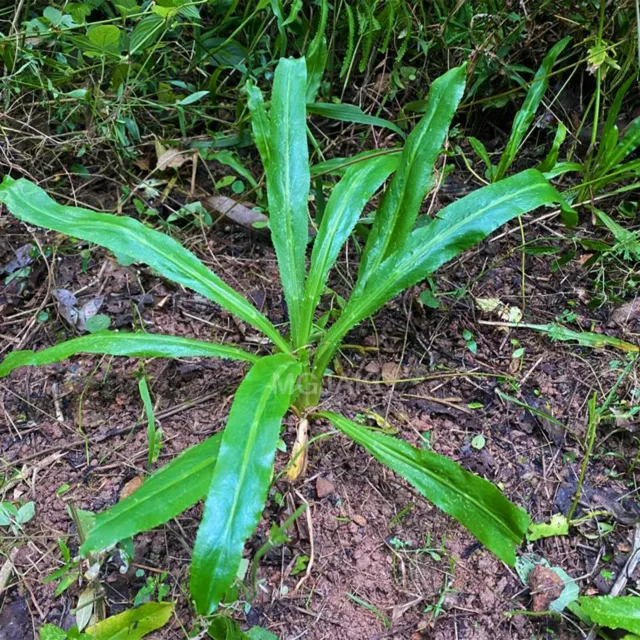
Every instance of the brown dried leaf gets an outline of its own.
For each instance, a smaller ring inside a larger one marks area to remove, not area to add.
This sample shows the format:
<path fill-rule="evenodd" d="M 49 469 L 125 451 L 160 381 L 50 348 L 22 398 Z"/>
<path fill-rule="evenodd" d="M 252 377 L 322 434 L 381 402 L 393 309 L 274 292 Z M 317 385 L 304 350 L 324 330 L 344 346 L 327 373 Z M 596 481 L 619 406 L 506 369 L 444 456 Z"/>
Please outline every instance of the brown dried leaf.
<path fill-rule="evenodd" d="M 129 497 L 138 489 L 143 485 L 143 481 L 141 476 L 136 476 L 125 484 L 120 492 L 119 499 L 121 501 Z"/>

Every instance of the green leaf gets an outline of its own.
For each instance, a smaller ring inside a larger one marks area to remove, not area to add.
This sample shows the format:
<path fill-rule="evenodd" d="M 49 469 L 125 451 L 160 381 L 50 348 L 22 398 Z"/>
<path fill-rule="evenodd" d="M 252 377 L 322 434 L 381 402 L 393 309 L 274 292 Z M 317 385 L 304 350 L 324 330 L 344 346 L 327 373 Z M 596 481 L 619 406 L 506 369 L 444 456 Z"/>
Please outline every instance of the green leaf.
<path fill-rule="evenodd" d="M 189 105 L 199 101 L 204 97 L 209 94 L 209 90 L 199 91 L 195 92 L 184 98 L 174 104 L 184 106 Z"/>
<path fill-rule="evenodd" d="M 89 42 L 92 46 L 91 50 L 98 52 L 104 55 L 119 55 L 120 47 L 121 30 L 117 27 L 113 25 L 96 25 L 91 27 L 87 31 L 87 37 Z"/>
<path fill-rule="evenodd" d="M 554 45 L 546 55 L 531 84 L 522 107 L 517 113 L 513 123 L 509 139 L 500 160 L 495 173 L 495 180 L 501 180 L 504 176 L 516 157 L 519 148 L 530 128 L 548 85 L 548 78 L 558 56 L 564 49 L 571 39 L 569 36 Z"/>
<path fill-rule="evenodd" d="M 283 351 L 289 352 L 290 348 L 270 321 L 246 300 L 203 265 L 200 260 L 171 237 L 151 229 L 131 218 L 96 212 L 81 208 L 61 205 L 52 200 L 43 189 L 25 179 L 14 180 L 6 175 L 0 187 L 0 201 L 18 218 L 28 223 L 50 229 L 100 245 L 120 254 L 131 256 L 155 269 L 161 275 L 195 291 L 216 302 L 265 334 Z"/>
<path fill-rule="evenodd" d="M 87 319 L 85 323 L 85 330 L 91 333 L 95 333 L 103 331 L 108 329 L 111 323 L 110 319 L 107 315 L 103 314 L 98 314 Z"/>
<path fill-rule="evenodd" d="M 632 596 L 624 596 L 614 597 L 608 596 L 586 597 L 579 597 L 579 604 L 582 609 L 591 619 L 596 624 L 614 629 L 622 629 L 640 635 L 640 597 Z"/>
<path fill-rule="evenodd" d="M 270 120 L 267 113 L 262 92 L 249 80 L 246 85 L 246 90 L 248 99 L 247 103 L 251 116 L 251 122 L 253 135 L 256 146 L 260 154 L 263 166 L 267 172 L 269 170 L 271 162 L 270 141 Z"/>
<path fill-rule="evenodd" d="M 215 161 L 227 166 L 228 166 L 241 176 L 244 177 L 253 188 L 258 189 L 258 184 L 249 170 L 244 165 L 236 153 L 230 150 L 220 150 L 207 154 L 207 159 Z"/>
<path fill-rule="evenodd" d="M 485 164 L 487 172 L 487 178 L 491 183 L 494 178 L 495 169 L 485 145 L 479 140 L 474 137 L 469 136 L 468 140 L 472 148 Z"/>
<path fill-rule="evenodd" d="M 629 89 L 635 81 L 634 75 L 631 75 L 619 88 L 607 111 L 607 117 L 603 126 L 596 156 L 593 161 L 593 166 L 598 168 L 598 173 L 605 173 L 599 168 L 607 166 L 609 158 L 618 141 L 619 133 L 617 123 L 618 116 L 624 99 Z"/>
<path fill-rule="evenodd" d="M 544 173 L 552 170 L 556 167 L 560 148 L 566 137 L 567 130 L 565 125 L 561 122 L 559 122 L 554 138 L 551 149 L 543 161 L 538 165 L 537 169 Z"/>
<path fill-rule="evenodd" d="M 335 413 L 323 411 L 317 414 L 328 420 L 341 431 L 362 446 L 378 460 L 403 477 L 427 499 L 465 526 L 475 537 L 502 560 L 511 566 L 515 564 L 515 549 L 521 543 L 530 521 L 526 512 L 511 503 L 493 484 L 467 471 L 451 460 L 435 453 L 414 447 L 403 441 L 363 427 Z"/>
<path fill-rule="evenodd" d="M 316 115 L 330 119 L 358 124 L 377 126 L 389 129 L 401 136 L 404 140 L 406 134 L 395 124 L 385 119 L 367 114 L 361 108 L 356 105 L 348 104 L 322 103 L 307 104 L 308 114 Z"/>
<path fill-rule="evenodd" d="M 222 440 L 218 457 L 206 501 L 204 513 L 194 547 L 191 577 L 191 591 L 199 612 L 206 615 L 214 610 L 234 581 L 241 560 L 244 542 L 253 532 L 261 516 L 271 478 L 274 458 L 279 438 L 281 421 L 288 408 L 301 366 L 285 353 L 262 358 L 249 372 L 236 393 Z"/>
<path fill-rule="evenodd" d="M 356 224 L 364 207 L 374 194 L 397 167 L 398 156 L 388 155 L 378 157 L 366 163 L 352 165 L 334 188 L 326 206 L 320 227 L 314 243 L 309 274 L 306 284 L 303 314 L 303 328 L 306 335 L 310 334 L 315 310 L 325 286 L 329 272 L 335 262 L 340 251 Z"/>
<path fill-rule="evenodd" d="M 150 394 L 146 379 L 143 375 L 139 380 L 139 392 L 142 400 L 147 421 L 148 463 L 149 470 L 157 460 L 161 449 L 161 445 L 162 429 L 156 429 L 154 406 Z"/>
<path fill-rule="evenodd" d="M 315 100 L 320 87 L 326 66 L 327 58 L 327 42 L 325 34 L 328 12 L 328 0 L 321 0 L 320 16 L 318 22 L 315 34 L 306 53 L 307 80 L 306 103 L 313 103 Z"/>
<path fill-rule="evenodd" d="M 305 99 L 306 89 L 306 67 L 304 59 L 281 59 L 276 69 L 271 102 L 269 143 L 270 147 L 270 160 L 266 167 L 270 225 L 272 239 L 277 256 L 281 279 L 291 321 L 291 333 L 295 347 L 304 346 L 307 336 L 302 334 L 301 318 L 304 289 L 306 248 L 308 237 L 308 198 L 310 183 L 306 129 Z"/>
<path fill-rule="evenodd" d="M 133 54 L 140 50 L 157 43 L 161 36 L 163 28 L 166 24 L 163 18 L 155 14 L 152 14 L 145 17 L 137 23 L 131 35 L 129 47 L 130 54 Z"/>
<path fill-rule="evenodd" d="M 607 159 L 606 164 L 603 169 L 604 173 L 619 164 L 624 158 L 637 149 L 640 144 L 640 117 L 636 117 L 630 125 L 622 139 L 612 151 L 610 155 Z"/>
<path fill-rule="evenodd" d="M 362 152 L 349 157 L 339 157 L 330 159 L 312 166 L 311 169 L 311 177 L 314 178 L 324 175 L 334 175 L 343 176 L 346 170 L 353 165 L 362 165 L 371 162 L 375 162 L 379 157 L 386 156 L 393 156 L 397 165 L 400 161 L 401 149 L 392 149 L 375 149 Z"/>
<path fill-rule="evenodd" d="M 51 624 L 45 624 L 41 626 L 39 631 L 40 635 L 40 640 L 66 640 L 67 636 L 67 632 L 55 625 Z"/>
<path fill-rule="evenodd" d="M 562 514 L 556 514 L 552 515 L 549 523 L 542 522 L 532 523 L 527 534 L 528 541 L 531 542 L 544 538 L 562 535 L 568 535 L 569 531 L 569 524 L 566 517 Z"/>
<path fill-rule="evenodd" d="M 222 434 L 216 434 L 200 444 L 190 448 L 147 478 L 139 489 L 107 510 L 95 516 L 95 523 L 80 550 L 85 557 L 88 553 L 102 550 L 124 539 L 154 528 L 173 518 L 206 496 L 216 462 Z"/>
<path fill-rule="evenodd" d="M 16 517 L 16 523 L 20 525 L 25 524 L 31 520 L 35 515 L 35 504 L 33 501 L 29 501 L 21 506 L 18 510 Z"/>
<path fill-rule="evenodd" d="M 466 79 L 466 64 L 450 70 L 432 83 L 429 93 L 426 113 L 407 139 L 398 168 L 386 192 L 376 215 L 360 266 L 356 291 L 362 290 L 384 259 L 403 244 L 412 229 L 422 203 L 432 184 L 433 167 L 446 137 L 452 119 L 463 93 Z"/>
<path fill-rule="evenodd" d="M 369 316 L 394 296 L 432 273 L 443 264 L 479 242 L 512 218 L 532 210 L 542 205 L 562 200 L 560 194 L 535 170 L 529 170 L 480 189 L 443 208 L 432 222 L 413 231 L 403 246 L 385 260 L 373 274 L 368 283 L 361 291 L 353 294 L 338 321 L 333 325 L 320 344 L 314 364 L 317 374 L 324 371 L 344 335 L 354 326 Z"/>
<path fill-rule="evenodd" d="M 141 606 L 110 617 L 88 628 L 87 632 L 93 636 L 95 640 L 138 640 L 150 633 L 164 626 L 169 620 L 173 612 L 173 604 L 165 601 L 160 603 L 147 603 Z"/>
<path fill-rule="evenodd" d="M 55 597 L 57 597 L 63 593 L 77 581 L 80 577 L 80 572 L 76 571 L 71 571 L 62 577 L 60 581 L 56 587 L 55 593 Z"/>
<path fill-rule="evenodd" d="M 5 377 L 18 367 L 51 364 L 81 353 L 105 354 L 116 356 L 141 357 L 168 357 L 172 358 L 189 357 L 216 357 L 256 362 L 258 357 L 238 348 L 185 338 L 158 334 L 117 332 L 113 331 L 106 331 L 76 338 L 37 352 L 27 350 L 10 353 L 0 364 L 0 378 Z"/>

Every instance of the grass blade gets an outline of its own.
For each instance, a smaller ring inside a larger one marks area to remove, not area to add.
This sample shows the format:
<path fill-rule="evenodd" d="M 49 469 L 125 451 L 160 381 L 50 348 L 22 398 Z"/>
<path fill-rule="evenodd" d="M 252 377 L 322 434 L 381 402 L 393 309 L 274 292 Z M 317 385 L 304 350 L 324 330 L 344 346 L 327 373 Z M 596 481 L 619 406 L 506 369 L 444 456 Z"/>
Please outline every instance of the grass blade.
<path fill-rule="evenodd" d="M 160 334 L 130 333 L 111 331 L 103 331 L 62 342 L 50 348 L 35 352 L 28 350 L 10 353 L 0 364 L 0 378 L 7 376 L 15 369 L 24 366 L 34 366 L 55 363 L 75 355 L 84 353 L 146 358 L 151 357 L 176 358 L 185 357 L 216 357 L 254 362 L 258 361 L 259 357 L 238 348 L 191 339 Z"/>
<path fill-rule="evenodd" d="M 262 358 L 249 372 L 236 393 L 223 436 L 217 463 L 211 481 L 202 522 L 198 531 L 194 549 L 191 577 L 191 591 L 199 612 L 206 615 L 214 610 L 234 581 L 241 560 L 244 543 L 253 532 L 261 516 L 269 487 L 282 418 L 287 411 L 301 366 L 285 353 Z"/>
<path fill-rule="evenodd" d="M 80 550 L 83 555 L 105 549 L 118 542 L 141 532 L 150 530 L 170 520 L 206 496 L 216 462 L 222 434 L 216 434 L 200 444 L 188 449 L 172 461 L 149 476 L 134 493 L 105 511 L 96 515 L 94 524 Z"/>
<path fill-rule="evenodd" d="M 289 352 L 291 348 L 267 318 L 205 266 L 194 254 L 183 247 L 173 238 L 149 228 L 132 218 L 96 212 L 81 208 L 61 205 L 51 199 L 45 191 L 26 179 L 15 180 L 6 176 L 0 187 L 0 202 L 4 203 L 13 215 L 26 222 L 91 242 L 109 249 L 117 254 L 129 256 L 137 261 L 147 264 L 163 276 L 195 291 L 214 301 L 243 320 L 262 331 L 282 350 Z"/>
<path fill-rule="evenodd" d="M 502 560 L 511 566 L 515 565 L 515 549 L 521 543 L 531 521 L 526 512 L 511 503 L 493 484 L 465 470 L 452 460 L 432 452 L 419 449 L 401 440 L 365 428 L 338 414 L 322 411 L 318 415 L 328 420 L 346 435 L 362 446 L 378 460 L 400 475 L 419 491 L 424 497 L 465 526 L 474 536 Z"/>

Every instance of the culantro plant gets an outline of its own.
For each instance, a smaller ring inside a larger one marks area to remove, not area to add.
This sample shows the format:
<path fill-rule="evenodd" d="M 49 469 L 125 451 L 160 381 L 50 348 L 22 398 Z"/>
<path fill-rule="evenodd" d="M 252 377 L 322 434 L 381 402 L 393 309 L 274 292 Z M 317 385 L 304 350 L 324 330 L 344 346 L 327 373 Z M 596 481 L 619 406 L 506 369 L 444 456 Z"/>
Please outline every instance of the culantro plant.
<path fill-rule="evenodd" d="M 399 293 L 418 282 L 511 219 L 561 198 L 538 170 L 528 170 L 486 186 L 443 208 L 428 224 L 415 225 L 421 203 L 432 184 L 433 168 L 464 90 L 467 70 L 463 66 L 452 69 L 432 83 L 424 116 L 410 134 L 401 153 L 367 156 L 349 165 L 328 200 L 313 245 L 307 270 L 309 169 L 306 127 L 307 68 L 304 59 L 281 59 L 276 71 L 269 110 L 258 87 L 247 86 L 254 138 L 266 172 L 271 235 L 290 317 L 288 337 L 179 243 L 133 219 L 58 204 L 30 180 L 5 178 L 0 188 L 0 199 L 16 217 L 26 222 L 106 247 L 118 256 L 147 265 L 166 278 L 206 296 L 263 333 L 271 342 L 270 354 L 256 355 L 235 347 L 164 335 L 105 331 L 73 339 L 41 351 L 14 351 L 0 365 L 0 377 L 19 367 L 56 362 L 82 352 L 134 357 L 221 357 L 247 361 L 252 365 L 235 395 L 224 431 L 193 447 L 150 476 L 133 495 L 96 516 L 95 525 L 82 546 L 81 554 L 99 551 L 136 534 L 160 525 L 202 499 L 206 504 L 192 555 L 191 592 L 198 612 L 209 615 L 229 593 L 237 575 L 245 542 L 257 525 L 267 497 L 283 417 L 293 406 L 297 415 L 325 419 L 413 485 L 426 498 L 467 527 L 474 536 L 509 565 L 515 562 L 515 550 L 528 526 L 528 514 L 508 501 L 496 487 L 443 456 L 411 446 L 403 440 L 368 429 L 336 413 L 316 410 L 326 370 L 346 334 Z M 338 318 L 326 329 L 315 325 L 316 313 L 330 271 L 368 201 L 387 183 L 360 261 L 357 282 Z"/>

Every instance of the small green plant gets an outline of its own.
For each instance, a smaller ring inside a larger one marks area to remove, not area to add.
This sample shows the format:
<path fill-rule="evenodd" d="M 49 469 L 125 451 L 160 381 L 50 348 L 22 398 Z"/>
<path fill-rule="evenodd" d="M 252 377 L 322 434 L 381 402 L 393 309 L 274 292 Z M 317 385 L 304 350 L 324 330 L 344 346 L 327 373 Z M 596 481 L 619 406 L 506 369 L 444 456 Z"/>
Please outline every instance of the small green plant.
<path fill-rule="evenodd" d="M 15 536 L 22 532 L 22 526 L 31 520 L 35 514 L 35 503 L 30 501 L 25 503 L 18 507 L 13 502 L 0 502 L 0 527 L 8 527 Z"/>
<path fill-rule="evenodd" d="M 146 603 L 105 619 L 89 627 L 83 632 L 75 625 L 67 631 L 53 624 L 44 624 L 40 629 L 40 640 L 96 640 L 110 638 L 125 638 L 133 640 L 139 640 L 154 631 L 163 627 L 171 618 L 174 606 L 170 603 Z"/>
<path fill-rule="evenodd" d="M 528 90 L 524 103 L 516 115 L 506 147 L 501 155 L 498 165 L 494 165 L 484 144 L 478 139 L 472 137 L 468 139 L 474 150 L 486 165 L 486 176 L 489 182 L 495 182 L 504 178 L 507 172 L 513 163 L 533 123 L 538 108 L 541 103 L 548 86 L 550 73 L 558 57 L 570 41 L 570 38 L 565 38 L 553 46 L 545 57 Z M 541 165 L 540 170 L 549 171 L 556 165 L 559 148 L 566 134 L 566 128 L 560 124 L 552 149 Z"/>
<path fill-rule="evenodd" d="M 414 227 L 423 200 L 433 182 L 433 169 L 465 87 L 466 66 L 455 67 L 433 82 L 423 118 L 409 135 L 401 153 L 367 157 L 349 166 L 329 197 L 313 245 L 307 271 L 309 169 L 306 124 L 307 67 L 304 59 L 282 59 L 276 69 L 269 112 L 259 89 L 250 83 L 247 90 L 255 142 L 265 167 L 271 234 L 290 317 L 289 333 L 286 337 L 260 312 L 172 238 L 131 219 L 58 204 L 30 180 L 6 177 L 0 188 L 0 200 L 20 220 L 104 246 L 123 259 L 145 263 L 161 275 L 206 296 L 263 333 L 272 343 L 273 354 L 260 356 L 237 347 L 166 335 L 104 331 L 70 340 L 38 352 L 12 352 L 0 365 L 0 378 L 20 366 L 50 364 L 82 352 L 134 357 L 223 357 L 247 362 L 252 365 L 236 392 L 225 430 L 190 449 L 150 476 L 133 495 L 96 516 L 94 525 L 81 547 L 82 555 L 105 549 L 119 541 L 162 524 L 203 498 L 206 504 L 192 555 L 191 590 L 198 612 L 209 615 L 233 590 L 245 543 L 259 522 L 268 494 L 282 420 L 291 406 L 299 416 L 325 419 L 405 479 L 433 503 L 467 527 L 472 534 L 510 566 L 515 563 L 515 550 L 529 526 L 529 517 L 487 481 L 464 470 L 452 460 L 364 426 L 331 411 L 317 411 L 323 378 L 346 334 L 399 293 L 422 280 L 510 220 L 543 205 L 560 201 L 560 196 L 537 170 L 528 170 L 475 191 L 439 211 L 436 217 Z M 364 247 L 355 288 L 328 328 L 314 321 L 330 271 L 366 205 L 391 175 Z"/>

